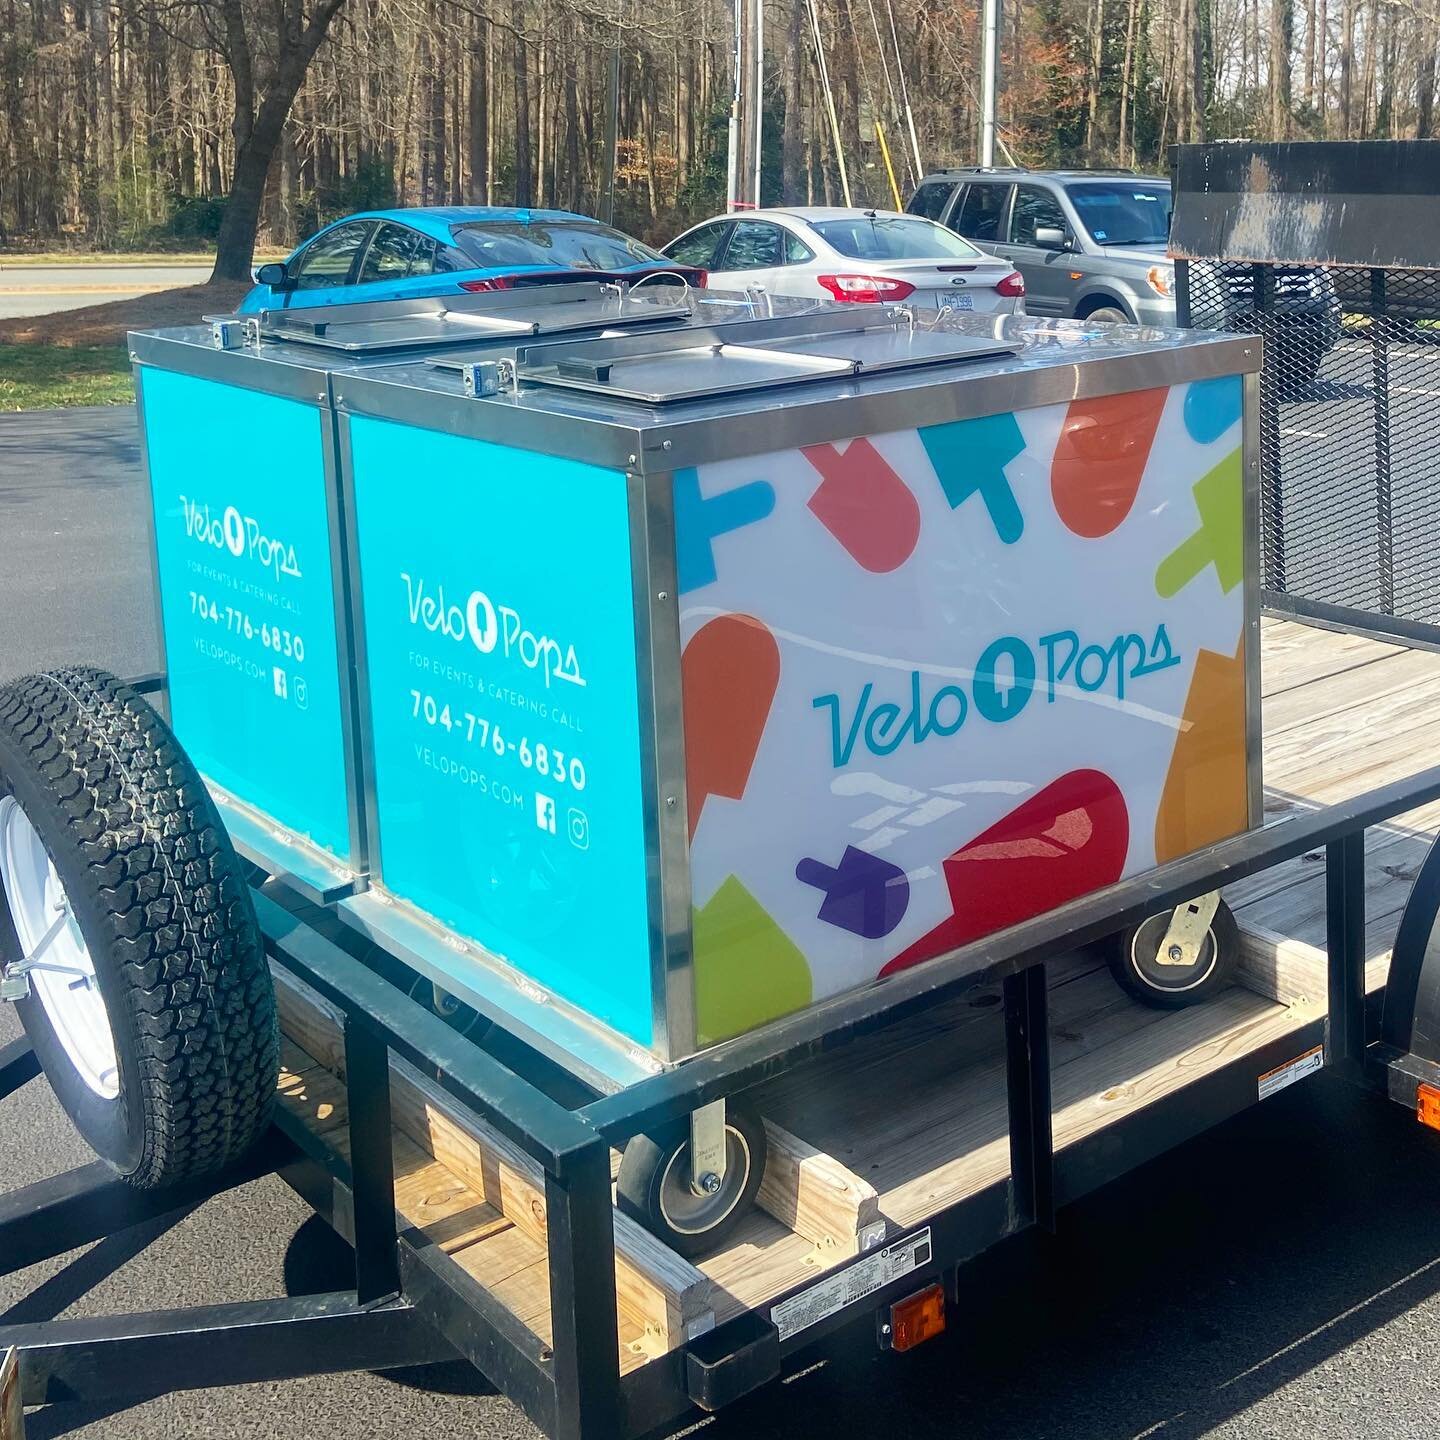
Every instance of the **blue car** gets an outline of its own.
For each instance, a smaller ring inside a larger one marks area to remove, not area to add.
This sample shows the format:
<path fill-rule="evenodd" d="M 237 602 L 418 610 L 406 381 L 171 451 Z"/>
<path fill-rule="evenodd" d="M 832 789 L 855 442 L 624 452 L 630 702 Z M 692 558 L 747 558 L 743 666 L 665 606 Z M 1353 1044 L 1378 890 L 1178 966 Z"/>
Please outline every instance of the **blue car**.
<path fill-rule="evenodd" d="M 583 278 L 639 280 L 649 275 L 683 276 L 692 286 L 705 284 L 705 270 L 673 262 L 659 252 L 591 218 L 563 211 L 492 207 L 432 207 L 363 212 L 332 223 L 303 244 L 284 261 L 263 264 L 254 272 L 257 283 L 238 307 L 240 313 L 497 290 Z"/>

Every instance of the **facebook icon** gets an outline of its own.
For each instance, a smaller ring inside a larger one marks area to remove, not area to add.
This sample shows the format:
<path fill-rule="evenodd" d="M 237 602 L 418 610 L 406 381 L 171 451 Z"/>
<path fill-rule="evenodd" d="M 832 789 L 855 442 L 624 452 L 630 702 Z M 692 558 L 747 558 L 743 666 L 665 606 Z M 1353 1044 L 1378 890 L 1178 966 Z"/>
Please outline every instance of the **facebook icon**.
<path fill-rule="evenodd" d="M 552 835 L 556 833 L 557 824 L 555 803 L 553 799 L 549 796 L 537 791 L 535 795 L 535 815 L 537 827 Z"/>

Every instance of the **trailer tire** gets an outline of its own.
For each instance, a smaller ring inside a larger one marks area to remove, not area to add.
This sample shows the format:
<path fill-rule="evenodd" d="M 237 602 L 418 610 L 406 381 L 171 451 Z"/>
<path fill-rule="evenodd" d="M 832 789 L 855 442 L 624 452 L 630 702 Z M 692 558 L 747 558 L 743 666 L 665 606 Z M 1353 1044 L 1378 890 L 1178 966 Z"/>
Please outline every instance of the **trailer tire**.
<path fill-rule="evenodd" d="M 619 1208 L 659 1237 L 665 1244 L 686 1258 L 697 1258 L 713 1251 L 753 1207 L 768 1156 L 764 1123 L 753 1110 L 732 1101 L 727 1104 L 727 1169 L 719 1191 L 712 1196 L 695 1196 L 688 1182 L 689 1125 L 687 1120 L 656 1134 L 635 1136 L 625 1147 L 617 1179 L 617 1201 Z"/>
<path fill-rule="evenodd" d="M 1156 964 L 1159 947 L 1169 927 L 1171 911 L 1165 910 L 1110 938 L 1107 944 L 1107 957 L 1116 980 L 1137 1001 L 1159 1009 L 1177 1009 L 1203 1003 L 1232 982 L 1240 959 L 1240 937 L 1238 925 L 1228 905 L 1220 900 L 1194 966 L 1181 967 Z"/>
<path fill-rule="evenodd" d="M 251 1147 L 269 1127 L 278 1069 L 278 1037 L 274 993 L 246 877 L 205 786 L 166 724 L 135 692 L 102 670 L 68 668 L 22 678 L 0 688 L 0 965 L 12 967 L 29 953 L 51 967 L 28 971 L 29 994 L 16 1000 L 22 1023 L 61 1106 L 96 1153 L 135 1188 L 155 1189 L 222 1170 Z"/>

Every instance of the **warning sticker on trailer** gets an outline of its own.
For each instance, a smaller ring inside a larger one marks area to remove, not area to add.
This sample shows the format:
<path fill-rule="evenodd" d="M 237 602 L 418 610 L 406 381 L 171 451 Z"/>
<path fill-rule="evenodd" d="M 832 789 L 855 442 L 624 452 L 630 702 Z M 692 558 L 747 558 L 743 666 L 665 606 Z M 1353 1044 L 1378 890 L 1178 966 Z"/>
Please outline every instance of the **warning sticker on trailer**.
<path fill-rule="evenodd" d="M 1258 1099 L 1263 1100 L 1323 1067 L 1323 1045 L 1318 1045 L 1297 1058 L 1260 1076 L 1258 1082 Z"/>
<path fill-rule="evenodd" d="M 932 1256 L 931 1232 L 928 1227 L 914 1235 L 885 1247 L 838 1274 L 822 1280 L 775 1306 L 770 1314 L 782 1342 L 801 1331 L 833 1315 L 928 1263 Z"/>

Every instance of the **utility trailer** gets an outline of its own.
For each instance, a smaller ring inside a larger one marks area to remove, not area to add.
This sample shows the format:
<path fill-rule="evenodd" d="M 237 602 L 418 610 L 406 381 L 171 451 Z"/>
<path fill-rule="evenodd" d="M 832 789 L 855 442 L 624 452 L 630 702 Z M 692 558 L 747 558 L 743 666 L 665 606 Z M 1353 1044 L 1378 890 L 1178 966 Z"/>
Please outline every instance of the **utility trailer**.
<path fill-rule="evenodd" d="M 3 1329 L 28 1404 L 465 1357 L 553 1436 L 641 1435 L 755 1391 L 833 1328 L 858 1320 L 896 1351 L 931 1337 L 963 1294 L 963 1261 L 1217 1122 L 1333 1064 L 1433 1114 L 1424 959 L 1440 896 L 1440 863 L 1427 858 L 1440 770 L 1408 775 L 1428 743 L 1440 662 L 1432 653 L 1260 618 L 1257 608 L 1255 341 L 875 308 L 862 316 L 742 299 L 643 300 L 593 286 L 482 308 L 370 309 L 305 331 L 277 316 L 133 339 L 145 414 L 166 673 L 152 683 L 179 744 L 133 691 L 93 672 L 55 672 L 4 691 L 11 989 L 34 1039 L 0 1053 L 0 1092 L 45 1072 L 109 1162 L 0 1198 L 0 1263 L 9 1272 L 273 1168 L 355 1247 L 355 1288 L 345 1294 Z M 95 1045 L 94 1009 L 118 984 L 98 941 L 120 956 L 141 1039 L 139 1100 L 125 1084 L 126 1044 Z M 693 689 L 680 661 L 718 621 L 729 657 Z M 464 666 L 508 650 L 553 699 Z M 245 1103 L 219 1037 L 274 1089 L 273 1110 Z M 518 565 L 515 518 L 473 507 L 504 489 L 532 529 Z M 969 766 L 926 768 L 957 731 L 976 743 Z M 416 520 L 457 444 L 463 482 Z M 439 848 L 463 835 L 480 846 L 459 869 Z M 574 584 L 581 599 L 555 621 L 544 600 Z M 901 675 L 900 702 L 876 691 L 873 670 Z M 823 765 L 795 737 L 819 718 Z M 489 581 L 445 579 L 476 555 Z M 204 488 L 218 477 L 247 500 L 221 503 Z M 980 522 L 922 549 L 951 517 Z M 455 759 L 462 738 L 500 762 Z M 773 550 L 743 548 L 773 518 Z M 596 506 L 567 529 L 561 502 Z M 45 834 L 50 794 L 71 809 Z M 738 994 L 723 979 L 759 955 Z M 1392 961 L 1386 923 L 1405 907 Z M 267 423 L 288 443 L 261 454 Z"/>

